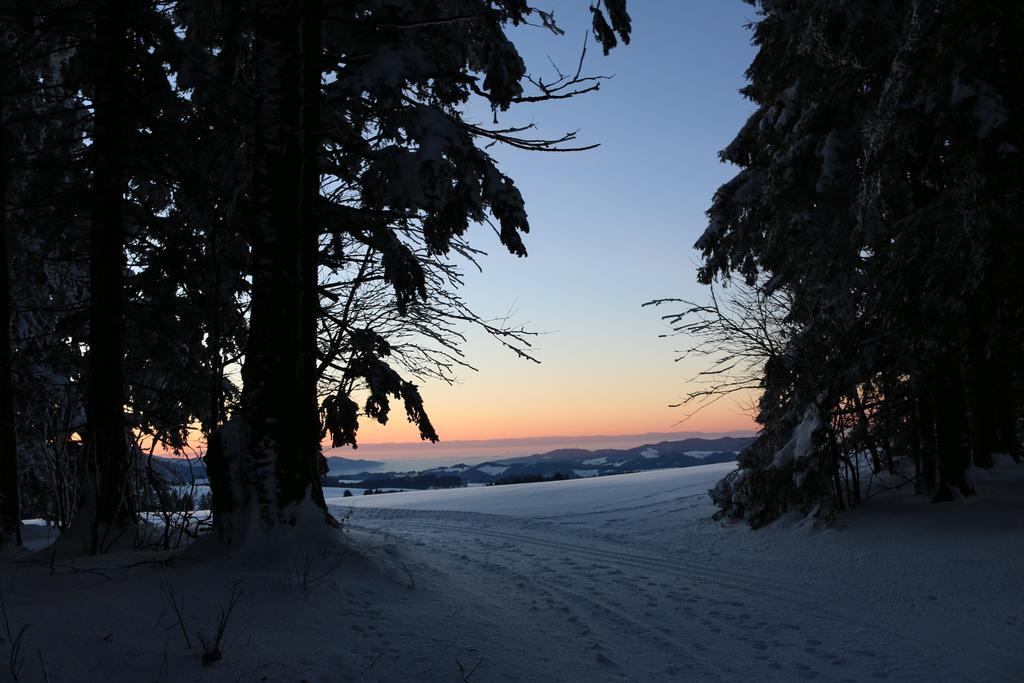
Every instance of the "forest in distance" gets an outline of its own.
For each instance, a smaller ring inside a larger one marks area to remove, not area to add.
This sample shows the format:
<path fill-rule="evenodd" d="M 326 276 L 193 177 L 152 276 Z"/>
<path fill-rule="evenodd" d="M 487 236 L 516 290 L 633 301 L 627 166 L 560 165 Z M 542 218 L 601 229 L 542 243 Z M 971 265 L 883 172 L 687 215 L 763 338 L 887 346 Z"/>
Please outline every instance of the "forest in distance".
<path fill-rule="evenodd" d="M 591 153 L 597 145 L 574 130 L 548 136 L 529 117 L 577 98 L 637 117 L 661 104 L 619 101 L 604 64 L 638 49 L 661 16 L 698 23 L 722 10 L 698 1 L 667 9 L 628 0 L 567 0 L 548 10 L 527 0 L 0 0 L 0 542 L 0 677 L 15 680 L 266 680 L 606 680 L 867 679 L 1005 680 L 1024 660 L 1002 646 L 1024 633 L 1024 604 L 1013 578 L 1024 527 L 1024 50 L 1024 4 L 999 0 L 740 0 L 753 59 L 743 76 L 744 122 L 716 159 L 730 177 L 705 198 L 706 218 L 688 259 L 697 289 L 629 303 L 659 318 L 680 362 L 697 373 L 679 381 L 682 424 L 728 401 L 750 400 L 757 433 L 598 450 L 568 449 L 407 472 L 365 459 L 366 470 L 338 473 L 325 450 L 358 447 L 369 423 L 408 422 L 423 443 L 446 436 L 421 388 L 429 381 L 459 393 L 471 340 L 486 338 L 517 362 L 540 363 L 543 335 L 512 318 L 483 315 L 466 289 L 489 276 L 482 264 L 488 248 L 523 262 L 537 219 L 500 150 L 536 157 Z M 325 634 L 330 615 L 385 614 L 353 621 L 346 647 L 320 661 L 325 641 L 287 620 L 305 609 Z M 586 28 L 568 65 L 527 61 L 524 28 L 561 42 L 581 38 L 565 26 Z M 964 651 L 928 624 L 968 611 Z M 73 643 L 89 673 L 53 656 L 36 632 Z M 108 656 L 88 637 L 114 623 L 134 624 Z M 879 591 L 856 563 L 828 572 L 851 557 L 868 557 L 892 583 Z M 88 610 L 118 590 L 145 607 Z M 870 592 L 863 613 L 844 626 L 837 610 Z M 425 622 L 437 615 L 437 634 L 406 628 L 403 608 Z M 494 623 L 469 605 L 516 606 Z M 146 653 L 122 673 L 113 664 L 131 650 Z M 544 641 L 559 654 L 523 662 Z M 897 645 L 916 656 L 911 663 L 885 655 Z M 623 225 L 612 251 L 637 238 Z M 969 549 L 947 565 L 948 542 Z M 280 658 L 260 659 L 278 637 Z M 739 650 L 730 663 L 721 630 Z M 76 616 L 60 624 L 55 605 Z M 431 599 L 455 608 L 441 617 Z M 834 587 L 838 608 L 822 607 Z M 822 622 L 820 638 L 801 629 Z"/>

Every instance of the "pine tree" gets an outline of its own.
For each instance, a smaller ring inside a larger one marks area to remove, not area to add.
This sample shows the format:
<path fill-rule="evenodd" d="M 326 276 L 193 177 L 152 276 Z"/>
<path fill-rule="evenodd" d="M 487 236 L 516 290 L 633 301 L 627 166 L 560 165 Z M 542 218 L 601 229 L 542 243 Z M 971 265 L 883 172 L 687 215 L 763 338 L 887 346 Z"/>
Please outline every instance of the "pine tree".
<path fill-rule="evenodd" d="M 265 527 L 289 526 L 306 498 L 322 509 L 320 438 L 355 446 L 360 413 L 384 423 L 397 400 L 425 438 L 438 438 L 411 377 L 447 376 L 464 361 L 457 324 L 475 323 L 524 356 L 524 331 L 483 321 L 458 295 L 462 275 L 452 257 L 474 258 L 466 232 L 471 224 L 494 220 L 501 243 L 513 254 L 525 255 L 526 214 L 520 193 L 482 148 L 493 141 L 533 150 L 571 147 L 573 134 L 554 140 L 532 140 L 520 129 L 470 123 L 461 110 L 470 98 L 484 98 L 497 115 L 514 104 L 589 92 L 598 81 L 578 74 L 550 83 L 531 81 L 504 28 L 533 18 L 558 33 L 552 16 L 519 2 L 345 4 L 178 0 L 149 6 L 110 0 L 2 4 L 5 35 L 19 46 L 17 69 L 4 69 L 5 79 L 24 76 L 22 89 L 3 82 L 5 282 L 9 283 L 10 369 L 13 423 L 0 419 L 4 434 L 18 433 L 17 453 L 6 438 L 0 456 L 5 473 L 20 463 L 31 509 L 75 531 L 65 544 L 77 551 L 103 552 L 130 534 L 142 484 L 141 447 L 187 448 L 195 421 L 210 441 L 207 459 L 221 538 L 240 542 L 250 519 Z M 619 0 L 593 7 L 593 30 L 604 50 L 629 38 L 629 18 Z M 4 476 L 4 505 L 16 500 L 18 476 Z M 5 530 L 20 515 L 5 507 Z M 352 400 L 358 390 L 369 396 L 362 407 Z M 230 373 L 241 364 L 241 391 Z"/>
<path fill-rule="evenodd" d="M 742 167 L 740 174 L 719 190 L 709 213 L 710 225 L 697 245 L 704 254 L 702 282 L 739 275 L 764 292 L 785 291 L 789 306 L 782 349 L 765 360 L 759 420 L 764 427 L 754 445 L 739 457 L 740 468 L 711 492 L 723 513 L 761 524 L 792 508 L 830 512 L 859 503 L 864 458 L 874 472 L 900 469 L 898 450 L 906 451 L 923 490 L 942 500 L 972 493 L 966 467 L 990 465 L 994 446 L 1018 454 L 1020 334 L 1004 324 L 1021 319 L 1016 273 L 1000 255 L 1020 247 L 1020 98 L 1011 75 L 1016 64 L 1017 11 L 1000 3 L 942 3 L 926 10 L 918 3 L 816 3 L 791 0 L 757 3 L 763 15 L 754 32 L 760 50 L 748 74 L 752 82 L 744 92 L 760 106 L 722 157 Z M 1008 400 L 992 400 L 1000 388 Z"/>
<path fill-rule="evenodd" d="M 2 29 L 16 47 L 4 53 L 7 198 L 4 216 L 10 278 L 12 384 L 9 396 L 14 406 L 23 513 L 53 520 L 64 529 L 77 505 L 79 480 L 70 438 L 84 429 L 81 346 L 85 336 L 82 312 L 87 284 L 87 259 L 80 258 L 87 234 L 82 219 L 88 215 L 81 164 L 81 106 L 76 85 L 65 85 L 61 73 L 73 54 L 82 17 L 61 1 L 41 1 L 37 3 L 5 3 L 0 14 Z M 4 478 L 5 485 L 20 480 Z"/>
<path fill-rule="evenodd" d="M 85 494 L 93 498 L 82 511 L 89 515 L 91 551 L 95 553 L 115 542 L 135 522 L 124 414 L 123 351 L 124 327 L 124 191 L 123 149 L 126 127 L 123 111 L 127 65 L 126 4 L 115 0 L 97 0 L 95 8 L 95 87 L 93 97 L 93 125 L 91 150 L 93 178 L 93 198 L 90 249 L 89 379 L 89 429 L 86 436 L 86 453 L 96 471 Z"/>
<path fill-rule="evenodd" d="M 490 130 L 465 122 L 459 109 L 472 95 L 485 97 L 497 111 L 530 98 L 523 96 L 524 66 L 502 29 L 535 13 L 550 23 L 551 17 L 519 3 L 480 3 L 473 13 L 454 3 L 396 3 L 382 7 L 334 6 L 324 12 L 317 2 L 288 6 L 258 5 L 250 26 L 240 22 L 235 27 L 251 36 L 254 103 L 253 187 L 253 277 L 249 334 L 243 368 L 243 393 L 239 409 L 213 441 L 206 458 L 212 481 L 220 482 L 215 511 L 221 536 L 232 540 L 242 534 L 240 519 L 251 519 L 252 508 L 267 527 L 294 523 L 297 505 L 308 498 L 322 507 L 317 426 L 316 379 L 327 377 L 315 363 L 313 325 L 322 308 L 315 268 L 353 262 L 330 248 L 354 240 L 390 284 L 398 314 L 405 316 L 427 297 L 431 258 L 462 247 L 461 237 L 472 223 L 496 217 L 501 241 L 513 254 L 526 255 L 519 233 L 528 230 L 522 199 L 514 185 L 476 145 L 477 138 L 540 149 L 571 140 L 533 141 L 518 137 L 515 130 Z M 437 439 L 416 387 L 387 364 L 392 345 L 374 328 L 353 329 L 345 323 L 341 343 L 331 354 L 346 356 L 337 391 L 323 403 L 324 428 L 337 444 L 355 444 L 359 408 L 349 395 L 355 382 L 363 382 L 369 394 L 364 413 L 382 422 L 388 420 L 391 399 L 400 399 L 424 438 Z M 628 18 L 621 3 L 613 3 L 612 28 L 628 40 Z M 323 200 L 321 187 L 349 188 L 348 201 Z M 568 78 L 561 92 L 567 94 L 582 82 Z M 599 34 L 608 48 L 615 35 Z M 330 244 L 321 250 L 321 237 L 330 235 Z"/>
<path fill-rule="evenodd" d="M 10 263 L 8 254 L 7 235 L 8 190 L 10 157 L 13 148 L 7 128 L 5 116 L 5 100 L 11 85 L 6 75 L 12 72 L 11 65 L 0 65 L 0 327 L 0 414 L 0 547 L 10 542 L 21 545 L 20 520 L 20 479 L 13 399 L 12 395 L 11 312 Z M 13 36 L 7 30 L 0 33 L 0 44 L 3 54 L 8 55 L 14 53 Z"/>
<path fill-rule="evenodd" d="M 0 54 L 0 97 L 3 101 L 0 129 L 2 139 L 3 225 L 5 292 L 3 386 L 0 396 L 3 405 L 3 495 L 8 505 L 6 519 L 17 525 L 19 501 L 22 510 L 41 514 L 62 504 L 64 490 L 57 491 L 49 466 L 66 464 L 49 447 L 57 419 L 53 416 L 60 404 L 75 406 L 65 414 L 79 415 L 77 399 L 69 398 L 68 375 L 81 355 L 60 336 L 75 337 L 69 329 L 53 334 L 76 315 L 81 297 L 73 276 L 81 267 L 65 262 L 59 264 L 57 254 L 73 249 L 78 217 L 66 190 L 74 174 L 67 161 L 80 152 L 71 121 L 77 114 L 66 89 L 57 87 L 49 77 L 67 54 L 69 15 L 57 2 L 42 1 L 32 5 L 10 2 L 0 3 L 0 38 L 5 48 Z M 47 252 L 46 242 L 52 241 L 52 251 Z"/>
<path fill-rule="evenodd" d="M 93 552 L 103 550 L 135 524 L 136 473 L 130 434 L 150 435 L 171 446 L 181 445 L 199 399 L 189 383 L 202 359 L 194 358 L 202 340 L 188 326 L 187 295 L 193 291 L 182 271 L 200 272 L 183 234 L 168 224 L 173 191 L 168 151 L 180 146 L 181 99 L 175 93 L 162 63 L 176 40 L 166 10 L 107 3 L 69 3 L 55 0 L 22 7 L 17 27 L 27 85 L 17 91 L 16 195 L 11 210 L 17 309 L 14 344 L 21 457 L 36 511 L 66 527 L 75 514 L 75 544 Z M 84 457 L 71 439 L 84 435 L 87 447 Z"/>

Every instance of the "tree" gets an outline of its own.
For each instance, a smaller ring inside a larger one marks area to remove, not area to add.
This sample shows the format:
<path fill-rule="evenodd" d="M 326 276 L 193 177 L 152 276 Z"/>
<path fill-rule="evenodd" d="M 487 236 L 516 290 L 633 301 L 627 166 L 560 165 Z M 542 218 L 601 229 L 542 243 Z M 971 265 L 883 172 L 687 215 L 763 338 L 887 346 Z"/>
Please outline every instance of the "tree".
<path fill-rule="evenodd" d="M 767 362 L 780 354 L 793 333 L 787 320 L 790 307 L 785 290 L 769 290 L 757 283 L 751 287 L 741 282 L 733 282 L 726 288 L 709 287 L 709 301 L 703 304 L 681 299 L 661 299 L 648 302 L 643 306 L 684 305 L 685 310 L 661 316 L 672 327 L 672 332 L 661 336 L 676 336 L 685 339 L 687 346 L 678 352 L 677 362 L 690 358 L 707 359 L 708 365 L 687 382 L 694 386 L 675 407 L 682 407 L 688 411 L 682 420 L 688 420 L 705 408 L 726 397 L 754 392 L 761 388 Z"/>
<path fill-rule="evenodd" d="M 89 516 L 91 549 L 94 553 L 111 544 L 136 522 L 129 475 L 129 461 L 124 414 L 123 349 L 124 327 L 124 200 L 125 184 L 122 147 L 126 136 L 123 106 L 127 65 L 126 5 L 115 0 L 97 0 L 95 8 L 95 76 L 93 99 L 92 163 L 93 175 L 93 199 L 90 250 L 89 381 L 89 427 L 86 437 L 86 453 L 95 469 L 93 485 L 85 490 L 93 498 L 83 510 Z"/>
<path fill-rule="evenodd" d="M 182 279 L 169 254 L 190 252 L 179 243 L 169 245 L 168 216 L 173 184 L 167 180 L 168 152 L 180 139 L 169 126 L 180 121 L 181 106 L 164 69 L 165 49 L 173 46 L 173 33 L 164 8 L 127 7 L 118 3 L 72 3 L 56 0 L 20 6 L 9 24 L 21 45 L 16 64 L 24 73 L 23 84 L 11 94 L 16 111 L 13 196 L 10 211 L 15 324 L 13 340 L 20 455 L 35 510 L 66 527 L 77 507 L 75 543 L 91 552 L 102 551 L 134 525 L 135 471 L 128 432 L 147 432 L 176 447 L 196 411 L 184 377 L 196 377 L 195 362 L 186 357 L 198 344 L 180 320 L 188 315 L 177 292 Z M 71 440 L 85 437 L 85 454 Z M 169 326 L 155 311 L 177 320 Z"/>
<path fill-rule="evenodd" d="M 67 90 L 51 79 L 68 52 L 72 19 L 55 1 L 30 4 L 0 3 L 0 35 L 5 48 L 1 56 L 3 112 L 0 121 L 2 144 L 4 266 L 6 270 L 4 344 L 6 351 L 0 400 L 4 403 L 3 487 L 10 507 L 8 519 L 18 522 L 18 500 L 24 512 L 37 513 L 62 506 L 65 491 L 56 487 L 50 464 L 63 465 L 53 445 L 58 422 L 71 423 L 80 415 L 78 398 L 69 382 L 79 355 L 77 343 L 81 339 L 66 326 L 78 314 L 81 295 L 76 279 L 84 262 L 61 259 L 77 246 L 80 205 L 69 195 L 81 178 L 67 161 L 80 154 L 81 144 L 73 133 L 74 121 L 80 114 Z"/>
<path fill-rule="evenodd" d="M 18 435 L 16 461 L 20 476 L 3 476 L 5 487 L 19 484 L 22 513 L 54 519 L 65 528 L 77 503 L 78 478 L 68 441 L 84 427 L 80 377 L 84 331 L 82 316 L 88 262 L 79 255 L 84 240 L 82 193 L 77 192 L 86 184 L 81 172 L 81 108 L 74 91 L 80 86 L 65 86 L 59 75 L 71 52 L 79 19 L 59 3 L 42 1 L 38 3 L 3 3 L 0 7 L 0 26 L 7 48 L 2 52 L 5 201 L 3 216 L 9 285 L 9 298 L 10 390 L 2 392 L 13 408 L 13 427 Z"/>
<path fill-rule="evenodd" d="M 211 474 L 222 482 L 242 482 L 217 503 L 222 537 L 233 538 L 253 507 L 268 527 L 293 524 L 299 504 L 308 498 L 321 508 L 319 446 L 310 429 L 316 417 L 315 317 L 321 308 L 315 268 L 351 262 L 343 255 L 325 261 L 319 238 L 330 234 L 332 247 L 353 239 L 365 247 L 367 258 L 379 263 L 399 313 L 405 315 L 428 295 L 426 263 L 457 248 L 470 223 L 496 217 L 501 241 L 513 254 L 526 255 L 519 233 L 529 230 L 520 194 L 474 141 L 493 140 L 538 149 L 550 149 L 573 138 L 549 141 L 520 138 L 521 129 L 489 129 L 466 122 L 459 108 L 472 96 L 484 97 L 497 112 L 515 103 L 568 95 L 588 80 L 569 78 L 538 96 L 523 95 L 524 65 L 502 29 L 534 15 L 554 29 L 552 16 L 517 2 L 474 3 L 471 10 L 448 3 L 400 3 L 374 8 L 335 6 L 324 12 L 317 2 L 288 6 L 256 4 L 251 29 L 254 103 L 252 281 L 249 337 L 243 367 L 243 394 L 238 412 L 215 438 L 207 458 Z M 324 426 L 336 443 L 354 443 L 359 409 L 348 393 L 357 379 L 370 390 L 365 413 L 380 422 L 388 419 L 391 397 L 401 400 L 424 438 L 437 439 L 416 388 L 386 363 L 392 347 L 374 328 L 341 329 L 334 353 L 347 353 L 338 392 L 324 403 Z M 628 18 L 620 1 L 607 5 L 614 29 L 628 41 Z M 606 48 L 616 40 L 601 11 L 594 9 L 595 31 Z M 324 201 L 323 187 L 352 189 L 347 201 Z M 415 241 L 423 246 L 425 258 L 416 256 Z"/>
<path fill-rule="evenodd" d="M 530 138 L 526 128 L 497 126 L 497 115 L 515 104 L 572 96 L 597 89 L 600 80 L 579 73 L 548 82 L 530 77 L 504 29 L 532 20 L 557 33 L 553 16 L 515 0 L 331 4 L 184 0 L 145 6 L 114 0 L 2 4 L 5 70 L 0 105 L 4 148 L 3 181 L 10 359 L 0 371 L 13 385 L 5 421 L 0 456 L 5 473 L 23 464 L 26 486 L 5 474 L 4 505 L 26 490 L 32 509 L 76 531 L 65 540 L 77 550 L 103 552 L 129 535 L 147 478 L 137 457 L 143 446 L 187 449 L 195 422 L 210 441 L 207 462 L 213 486 L 216 527 L 224 540 L 241 542 L 251 521 L 264 528 L 288 527 L 308 499 L 326 519 L 320 484 L 322 435 L 355 447 L 360 414 L 386 422 L 393 401 L 400 401 L 425 438 L 437 438 L 414 380 L 424 376 L 452 377 L 453 368 L 466 366 L 458 324 L 476 324 L 527 358 L 526 332 L 504 321 L 486 321 L 461 300 L 461 263 L 472 266 L 477 253 L 465 233 L 474 223 L 491 223 L 509 252 L 526 255 L 521 235 L 529 229 L 521 195 L 484 149 L 495 142 L 533 150 L 573 149 L 574 134 L 551 140 Z M 629 19 L 621 0 L 592 7 L 594 32 L 605 51 L 629 36 Z M 470 122 L 463 111 L 471 98 L 482 98 L 494 111 L 494 126 Z M 5 531 L 19 514 L 4 507 Z M 360 407 L 352 399 L 361 391 L 369 398 Z"/>
<path fill-rule="evenodd" d="M 10 542 L 21 545 L 20 520 L 20 476 L 18 463 L 14 408 L 12 396 L 11 311 L 10 265 L 7 241 L 7 225 L 9 169 L 12 148 L 5 118 L 5 101 L 8 91 L 12 89 L 6 77 L 13 70 L 0 64 L 0 111 L 0 321 L 2 336 L 0 340 L 0 547 Z M 7 30 L 0 34 L 3 53 L 9 55 L 14 52 L 13 37 Z"/>
<path fill-rule="evenodd" d="M 1020 290 L 1002 289 L 1016 278 L 996 254 L 1019 247 L 1020 156 L 1008 150 L 1017 148 L 1019 99 L 1010 77 L 1017 31 L 1000 3 L 944 3 L 924 13 L 915 2 L 819 3 L 794 1 L 757 3 L 763 16 L 753 31 L 759 52 L 748 73 L 750 84 L 744 91 L 759 107 L 722 156 L 741 167 L 740 173 L 717 192 L 709 213 L 710 225 L 697 244 L 705 259 L 699 277 L 705 283 L 738 275 L 767 295 L 781 291 L 787 300 L 786 335 L 764 365 L 759 420 L 763 428 L 756 442 L 739 457 L 740 468 L 711 492 L 724 514 L 761 524 L 792 508 L 830 513 L 861 501 L 861 471 L 903 473 L 908 462 L 922 489 L 942 500 L 972 493 L 966 466 L 990 464 L 994 441 L 1015 454 L 1019 412 L 1019 334 L 990 335 L 986 331 L 1001 321 L 1019 320 Z M 1013 398 L 991 410 L 995 376 Z"/>

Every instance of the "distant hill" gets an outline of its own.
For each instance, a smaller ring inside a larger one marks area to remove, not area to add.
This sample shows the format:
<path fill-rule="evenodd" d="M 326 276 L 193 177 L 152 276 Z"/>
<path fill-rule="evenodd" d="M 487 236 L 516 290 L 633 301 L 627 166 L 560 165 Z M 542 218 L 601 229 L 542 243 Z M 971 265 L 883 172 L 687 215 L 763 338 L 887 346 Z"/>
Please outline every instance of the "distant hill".
<path fill-rule="evenodd" d="M 595 450 L 563 448 L 532 455 L 491 461 L 475 465 L 459 464 L 410 472 L 383 472 L 379 470 L 387 464 L 381 461 L 352 459 L 335 456 L 327 457 L 330 478 L 341 477 L 351 481 L 371 480 L 381 482 L 390 479 L 418 477 L 427 482 L 430 477 L 456 477 L 469 484 L 489 484 L 499 479 L 561 476 L 584 477 L 725 462 L 735 459 L 736 453 L 752 441 L 753 437 L 722 437 L 713 439 L 695 438 L 647 444 L 627 449 L 601 449 Z M 205 468 L 201 459 L 154 457 L 155 465 L 167 479 L 182 482 L 206 478 Z"/>
<path fill-rule="evenodd" d="M 722 437 L 717 439 L 694 438 L 643 445 L 628 449 L 558 449 L 534 455 L 491 461 L 476 465 L 460 464 L 418 471 L 418 475 L 455 476 L 468 483 L 491 483 L 499 479 L 520 478 L 539 476 L 550 477 L 556 474 L 571 477 L 587 477 L 630 472 L 727 462 L 735 459 L 736 453 L 752 442 L 753 437 Z M 372 478 L 376 480 L 411 476 L 410 472 L 364 472 L 352 475 L 352 479 Z"/>
<path fill-rule="evenodd" d="M 384 466 L 385 462 L 371 460 L 351 459 L 338 456 L 328 456 L 326 458 L 328 465 L 329 474 L 334 475 L 342 475 L 376 470 Z"/>
<path fill-rule="evenodd" d="M 677 441 L 664 441 L 654 444 L 647 444 L 628 449 L 600 449 L 596 450 L 578 449 L 559 449 L 539 454 L 494 461 L 499 464 L 508 465 L 533 462 L 582 462 L 603 456 L 615 460 L 625 459 L 632 460 L 638 457 L 649 459 L 677 454 L 709 454 L 719 452 L 737 452 L 753 441 L 752 437 L 723 437 L 715 439 L 697 438 L 689 438 Z"/>

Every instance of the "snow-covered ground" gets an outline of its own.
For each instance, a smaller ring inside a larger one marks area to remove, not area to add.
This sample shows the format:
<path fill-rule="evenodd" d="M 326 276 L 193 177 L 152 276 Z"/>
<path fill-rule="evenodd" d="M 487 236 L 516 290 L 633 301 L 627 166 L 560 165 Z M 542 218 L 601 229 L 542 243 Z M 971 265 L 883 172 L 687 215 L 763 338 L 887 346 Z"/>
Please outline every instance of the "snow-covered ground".
<path fill-rule="evenodd" d="M 712 521 L 706 490 L 733 465 L 717 465 L 557 482 L 412 492 L 328 500 L 337 516 L 344 519 L 344 541 L 322 534 L 259 550 L 218 558 L 202 547 L 183 550 L 168 567 L 139 552 L 94 560 L 50 561 L 44 550 L 35 564 L 0 562 L 0 588 L 13 632 L 30 625 L 21 640 L 22 680 L 48 680 L 233 681 L 408 681 L 803 680 L 1021 680 L 1024 666 L 1024 467 L 1009 466 L 977 476 L 981 495 L 962 503 L 932 505 L 912 496 L 877 499 L 827 529 L 790 518 L 759 531 Z M 203 668 L 196 630 L 210 634 L 236 580 L 245 592 L 227 626 L 222 661 Z M 167 593 L 179 596 L 193 649 L 187 647 Z M 7 643 L 0 644 L 0 663 L 7 662 Z"/>

